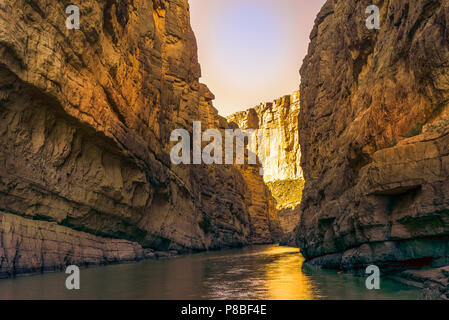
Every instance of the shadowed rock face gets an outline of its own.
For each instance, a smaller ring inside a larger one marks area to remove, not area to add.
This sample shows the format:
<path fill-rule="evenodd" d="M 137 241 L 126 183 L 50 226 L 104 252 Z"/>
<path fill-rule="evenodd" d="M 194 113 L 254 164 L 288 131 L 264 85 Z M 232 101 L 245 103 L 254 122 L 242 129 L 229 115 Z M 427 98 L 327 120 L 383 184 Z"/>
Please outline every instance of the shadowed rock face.
<path fill-rule="evenodd" d="M 32 239 L 42 243 L 56 230 L 66 238 L 77 237 L 72 250 L 53 251 L 66 256 L 66 263 L 92 260 L 89 253 L 77 255 L 72 252 L 85 246 L 82 241 L 115 238 L 133 248 L 140 246 L 162 250 L 200 250 L 252 243 L 250 210 L 251 200 L 247 198 L 248 187 L 239 171 L 233 166 L 174 166 L 170 160 L 170 135 L 173 129 L 185 128 L 191 131 L 193 121 L 201 120 L 204 128 L 227 128 L 228 124 L 212 106 L 213 94 L 198 81 L 200 75 L 195 38 L 190 26 L 188 0 L 90 0 L 80 2 L 81 30 L 67 30 L 66 25 L 66 1 L 26 0 L 12 0 L 0 3 L 0 174 L 0 247 L 2 272 L 19 273 L 60 264 L 60 260 L 33 260 L 30 252 L 20 239 Z M 35 226 L 38 222 L 29 219 L 41 220 L 47 231 L 36 234 L 21 225 Z M 3 262 L 15 260 L 19 256 L 25 261 L 23 269 Z M 110 254 L 100 254 L 99 261 L 110 261 Z M 34 245 L 38 252 L 45 247 Z M 107 250 L 98 244 L 99 251 Z M 10 215 L 21 216 L 19 220 Z"/>
<path fill-rule="evenodd" d="M 301 130 L 302 165 L 306 182 L 302 204 L 301 222 L 297 230 L 297 242 L 310 263 L 334 268 L 351 269 L 373 264 L 394 266 L 432 264 L 438 266 L 449 264 L 449 40 L 449 5 L 447 1 L 426 0 L 406 1 L 402 0 L 374 1 L 380 8 L 381 30 L 368 30 L 365 25 L 365 9 L 372 1 L 340 1 L 328 0 L 316 19 L 307 56 L 301 69 L 301 109 L 299 123 Z"/>

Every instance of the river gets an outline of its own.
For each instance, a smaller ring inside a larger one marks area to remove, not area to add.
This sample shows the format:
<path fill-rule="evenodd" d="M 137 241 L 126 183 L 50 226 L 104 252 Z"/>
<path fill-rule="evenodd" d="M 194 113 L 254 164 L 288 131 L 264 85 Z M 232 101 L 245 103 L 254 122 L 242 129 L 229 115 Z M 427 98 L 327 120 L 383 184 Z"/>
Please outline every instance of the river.
<path fill-rule="evenodd" d="M 291 300 L 342 299 L 421 299 L 421 291 L 385 279 L 381 279 L 381 289 L 370 291 L 365 287 L 365 278 L 339 274 L 333 271 L 325 271 L 302 267 L 304 259 L 296 248 L 269 245 L 194 254 L 170 259 L 150 260 L 137 263 L 85 268 L 81 270 L 81 290 L 70 291 L 65 288 L 66 273 L 62 272 L 0 280 L 0 299 L 156 299 L 160 300 L 183 299 L 271 299 Z"/>

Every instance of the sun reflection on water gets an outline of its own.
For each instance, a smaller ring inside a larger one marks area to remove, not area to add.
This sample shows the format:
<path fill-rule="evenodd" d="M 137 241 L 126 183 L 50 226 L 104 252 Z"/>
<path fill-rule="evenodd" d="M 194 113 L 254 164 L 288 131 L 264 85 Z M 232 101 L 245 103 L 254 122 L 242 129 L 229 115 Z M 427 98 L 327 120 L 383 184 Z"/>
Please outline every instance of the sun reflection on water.
<path fill-rule="evenodd" d="M 315 298 L 317 290 L 314 287 L 311 280 L 307 275 L 303 273 L 301 266 L 304 260 L 304 259 L 297 248 L 273 246 L 265 249 L 264 254 L 271 255 L 276 255 L 280 257 L 274 260 L 266 266 L 266 282 L 268 299 L 275 300 L 311 300 Z"/>
<path fill-rule="evenodd" d="M 104 267 L 82 269 L 82 290 L 70 291 L 65 289 L 66 276 L 65 272 L 0 280 L 0 299 L 146 299 L 169 300 L 198 299 L 261 300 L 268 299 L 279 300 L 342 299 L 348 300 L 359 299 L 419 299 L 419 291 L 405 288 L 399 284 L 386 280 L 382 280 L 382 290 L 367 290 L 364 278 L 345 275 L 332 271 L 320 270 L 303 265 L 304 259 L 298 249 L 271 245 L 201 253 L 172 259 L 150 260 L 134 264 L 113 265 Z"/>

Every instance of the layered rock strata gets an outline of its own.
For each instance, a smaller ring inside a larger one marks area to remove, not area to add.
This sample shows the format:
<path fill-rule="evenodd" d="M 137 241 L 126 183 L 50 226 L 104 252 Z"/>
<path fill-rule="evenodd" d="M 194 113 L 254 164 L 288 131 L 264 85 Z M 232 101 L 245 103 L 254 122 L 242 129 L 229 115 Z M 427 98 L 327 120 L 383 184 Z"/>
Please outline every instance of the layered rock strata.
<path fill-rule="evenodd" d="M 66 1 L 12 0 L 0 3 L 0 179 L 0 215 L 2 234 L 0 273 L 14 274 L 54 268 L 66 262 L 94 261 L 98 263 L 142 258 L 142 248 L 165 250 L 201 250 L 244 245 L 252 242 L 251 225 L 258 224 L 257 217 L 250 217 L 252 201 L 248 193 L 248 186 L 238 169 L 233 166 L 173 165 L 170 159 L 170 135 L 173 129 L 184 128 L 192 132 L 192 121 L 202 121 L 204 127 L 228 127 L 227 123 L 212 106 L 213 94 L 198 81 L 200 74 L 195 37 L 190 26 L 188 0 L 88 0 L 79 3 L 81 17 L 79 30 L 66 28 Z"/>
<path fill-rule="evenodd" d="M 263 103 L 253 108 L 233 114 L 227 117 L 228 122 L 234 123 L 244 130 L 253 129 L 257 132 L 261 130 L 265 130 L 265 154 L 259 158 L 264 169 L 264 181 L 268 182 L 297 180 L 303 178 L 302 170 L 300 165 L 301 153 L 301 149 L 299 143 L 298 117 L 300 109 L 300 93 L 297 91 L 292 94 L 284 96 L 271 102 Z M 282 201 L 284 206 L 288 206 L 288 202 Z"/>
<path fill-rule="evenodd" d="M 301 221 L 297 231 L 297 242 L 309 264 L 348 270 L 363 268 L 370 264 L 376 264 L 385 270 L 427 265 L 438 267 L 449 264 L 449 75 L 449 34 L 449 3 L 445 1 L 424 0 L 410 1 L 400 0 L 374 1 L 380 8 L 380 30 L 367 30 L 365 10 L 373 1 L 339 1 L 328 0 L 318 15 L 310 39 L 309 51 L 301 69 L 301 110 L 299 120 L 302 155 L 301 163 L 306 182 L 301 208 Z"/>
<path fill-rule="evenodd" d="M 19 274 L 36 273 L 60 270 L 69 265 L 83 266 L 88 265 L 99 265 L 110 263 L 142 260 L 153 253 L 147 252 L 137 243 L 125 240 L 104 238 L 65 227 L 53 222 L 34 220 L 7 213 L 0 212 L 0 278 L 11 277 Z"/>
<path fill-rule="evenodd" d="M 399 275 L 392 277 L 395 280 L 404 284 L 422 289 L 423 289 L 423 299 L 430 300 L 449 300 L 449 267 L 442 267 L 440 268 L 435 268 L 416 270 L 408 270 L 402 271 Z"/>
<path fill-rule="evenodd" d="M 297 90 L 291 95 L 284 96 L 272 102 L 264 103 L 244 111 L 233 114 L 226 119 L 230 122 L 245 130 L 254 130 L 259 143 L 265 144 L 262 148 L 258 146 L 259 161 L 263 168 L 264 180 L 276 202 L 280 224 L 283 234 L 282 243 L 293 243 L 293 231 L 299 222 L 299 205 L 304 184 L 302 170 L 300 165 L 301 151 L 299 140 L 298 116 L 300 109 L 300 94 Z"/>

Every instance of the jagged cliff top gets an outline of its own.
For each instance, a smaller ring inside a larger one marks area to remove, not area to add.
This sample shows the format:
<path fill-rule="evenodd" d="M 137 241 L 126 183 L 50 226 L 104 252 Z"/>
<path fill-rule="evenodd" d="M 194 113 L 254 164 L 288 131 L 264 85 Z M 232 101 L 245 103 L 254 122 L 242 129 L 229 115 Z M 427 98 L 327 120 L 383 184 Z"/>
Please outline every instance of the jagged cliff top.
<path fill-rule="evenodd" d="M 366 1 L 348 0 L 344 1 L 327 1 L 315 21 L 308 52 L 301 69 L 301 109 L 300 116 L 302 159 L 306 182 L 301 208 L 302 213 L 297 242 L 303 254 L 314 264 L 343 269 L 363 268 L 372 263 L 387 269 L 393 266 L 426 264 L 433 265 L 447 264 L 448 252 L 440 249 L 448 246 L 449 174 L 448 148 L 449 137 L 443 129 L 431 137 L 422 132 L 423 125 L 436 123 L 447 128 L 449 122 L 440 121 L 448 114 L 449 88 L 449 42 L 447 30 L 449 23 L 449 1 L 407 0 L 376 1 L 380 11 L 380 29 L 367 29 L 365 22 Z"/>
<path fill-rule="evenodd" d="M 301 151 L 299 143 L 299 138 L 298 117 L 300 109 L 300 94 L 298 90 L 290 95 L 286 95 L 271 102 L 263 103 L 253 108 L 232 115 L 226 118 L 232 124 L 234 124 L 243 129 L 247 129 L 266 130 L 267 136 L 265 142 L 265 148 L 269 153 L 260 157 L 265 171 L 264 180 L 267 182 L 302 179 L 302 171 L 300 165 Z"/>
<path fill-rule="evenodd" d="M 260 115 L 264 113 L 269 109 L 273 111 L 288 107 L 299 108 L 300 95 L 300 91 L 298 90 L 291 93 L 293 94 L 283 96 L 274 100 L 275 101 L 261 103 L 255 107 L 249 108 L 244 111 L 237 112 L 225 118 L 230 122 L 233 122 L 239 125 L 246 126 L 242 123 L 242 119 L 249 118 L 255 115 L 254 112 Z M 254 129 L 259 125 L 254 126 L 255 124 L 252 125 L 248 123 L 249 127 Z"/>

